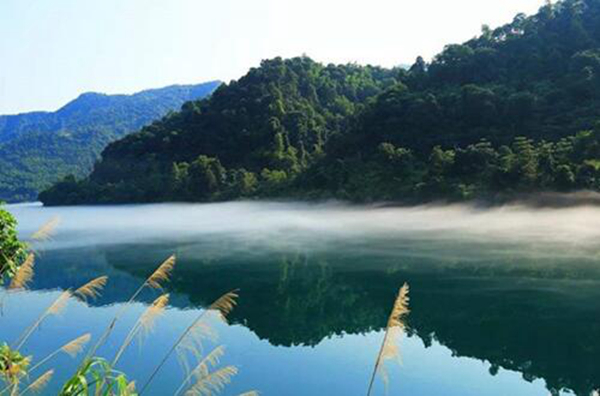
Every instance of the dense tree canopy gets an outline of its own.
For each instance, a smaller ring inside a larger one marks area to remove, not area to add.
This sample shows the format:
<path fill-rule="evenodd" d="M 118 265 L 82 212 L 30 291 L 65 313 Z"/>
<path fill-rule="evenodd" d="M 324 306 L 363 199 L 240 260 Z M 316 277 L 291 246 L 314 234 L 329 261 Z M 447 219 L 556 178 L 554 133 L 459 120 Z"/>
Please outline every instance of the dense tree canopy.
<path fill-rule="evenodd" d="M 169 200 L 203 201 L 250 197 L 334 197 L 353 200 L 411 200 L 493 198 L 543 190 L 598 189 L 600 158 L 597 153 L 600 112 L 600 0 L 564 0 L 555 4 L 548 3 L 532 16 L 517 15 L 511 23 L 493 30 L 484 26 L 481 35 L 465 43 L 449 45 L 428 64 L 420 57 L 411 68 L 387 70 L 375 67 L 321 65 L 305 57 L 265 61 L 241 79 L 219 88 L 209 100 L 188 102 L 181 110 L 109 146 L 89 178 L 79 181 L 69 178 L 39 196 L 47 204 L 97 202 L 145 202 Z"/>
<path fill-rule="evenodd" d="M 323 155 L 329 137 L 350 128 L 354 114 L 358 113 L 378 94 L 398 83 L 398 70 L 387 70 L 375 67 L 321 65 L 304 56 L 288 60 L 276 59 L 265 61 L 239 80 L 222 86 L 214 92 L 210 99 L 186 103 L 181 112 L 172 114 L 107 147 L 89 179 L 82 182 L 69 178 L 41 196 L 45 200 L 58 191 L 64 192 L 65 202 L 102 201 L 110 202 L 153 201 L 169 199 L 186 200 L 201 200 L 224 199 L 263 193 L 284 193 L 296 177 Z"/>

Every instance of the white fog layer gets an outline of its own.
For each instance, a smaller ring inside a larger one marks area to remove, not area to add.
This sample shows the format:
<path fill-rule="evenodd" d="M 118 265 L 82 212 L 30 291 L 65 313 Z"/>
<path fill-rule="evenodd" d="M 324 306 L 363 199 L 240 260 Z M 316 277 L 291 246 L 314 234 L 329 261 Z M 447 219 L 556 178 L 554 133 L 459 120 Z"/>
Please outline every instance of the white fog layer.
<path fill-rule="evenodd" d="M 107 206 L 55 207 L 46 208 L 36 204 L 10 205 L 6 208 L 18 218 L 20 236 L 25 238 L 50 219 L 58 217 L 60 222 L 49 248 L 59 248 L 93 244 L 113 244 L 181 240 L 197 240 L 206 237 L 224 237 L 273 243 L 290 243 L 315 245 L 341 239 L 401 239 L 462 240 L 474 242 L 509 243 L 521 244 L 526 243 L 568 247 L 590 247 L 600 239 L 600 207 L 586 206 L 562 208 L 538 208 L 516 205 L 484 209 L 466 205 L 401 207 L 354 206 L 338 203 L 310 204 L 298 203 L 250 202 L 235 202 L 211 204 L 163 204 Z"/>

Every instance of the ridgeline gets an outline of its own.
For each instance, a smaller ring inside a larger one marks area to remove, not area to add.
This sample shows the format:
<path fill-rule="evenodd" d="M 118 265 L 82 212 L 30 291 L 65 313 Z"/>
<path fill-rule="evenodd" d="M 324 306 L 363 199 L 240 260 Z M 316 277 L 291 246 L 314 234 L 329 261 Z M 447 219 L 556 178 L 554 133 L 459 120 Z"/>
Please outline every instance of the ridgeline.
<path fill-rule="evenodd" d="M 0 199 L 12 202 L 36 200 L 39 191 L 47 188 L 67 175 L 71 174 L 77 177 L 85 177 L 92 169 L 93 165 L 107 144 L 137 130 L 147 124 L 171 111 L 180 109 L 181 105 L 190 100 L 204 98 L 217 88 L 220 82 L 216 81 L 197 85 L 178 85 L 144 91 L 131 95 L 108 95 L 96 93 L 84 93 L 55 112 L 36 112 L 5 116 L 0 116 Z"/>

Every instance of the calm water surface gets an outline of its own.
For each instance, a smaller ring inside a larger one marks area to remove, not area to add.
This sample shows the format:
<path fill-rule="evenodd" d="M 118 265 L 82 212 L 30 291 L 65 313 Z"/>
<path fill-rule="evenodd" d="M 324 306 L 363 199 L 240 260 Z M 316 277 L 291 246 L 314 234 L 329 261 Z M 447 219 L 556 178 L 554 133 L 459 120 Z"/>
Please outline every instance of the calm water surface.
<path fill-rule="evenodd" d="M 96 337 L 155 267 L 173 252 L 179 258 L 168 290 L 171 294 L 169 309 L 158 319 L 153 333 L 141 344 L 137 341 L 126 352 L 117 368 L 142 385 L 173 342 L 204 308 L 226 291 L 239 288 L 240 300 L 227 325 L 216 321 L 212 325 L 220 337 L 204 345 L 207 351 L 218 345 L 227 346 L 222 365 L 235 364 L 240 372 L 222 394 L 233 395 L 256 389 L 263 395 L 364 395 L 395 294 L 405 281 L 411 285 L 411 309 L 407 331 L 400 343 L 401 362 L 389 364 L 388 395 L 531 395 L 566 394 L 589 395 L 600 383 L 600 208 L 532 209 L 515 206 L 486 211 L 462 206 L 405 208 L 355 207 L 338 204 L 238 203 L 201 205 L 180 204 L 46 208 L 36 205 L 15 205 L 7 207 L 19 220 L 23 239 L 56 214 L 62 220 L 52 240 L 42 244 L 31 291 L 11 295 L 1 290 L 4 306 L 0 322 L 0 339 L 12 341 L 66 289 L 77 287 L 98 276 L 109 275 L 109 282 L 101 298 L 88 304 L 72 301 L 61 316 L 49 318 L 27 343 L 24 352 L 41 358 L 86 331 Z M 139 315 L 158 294 L 148 290 L 127 313 L 99 354 L 111 359 Z M 170 395 L 180 385 L 184 374 L 174 357 L 158 375 L 148 395 Z M 59 383 L 73 371 L 77 363 L 65 355 L 55 359 L 56 376 L 46 394 L 55 393 Z M 373 394 L 382 395 L 387 391 L 379 379 Z"/>

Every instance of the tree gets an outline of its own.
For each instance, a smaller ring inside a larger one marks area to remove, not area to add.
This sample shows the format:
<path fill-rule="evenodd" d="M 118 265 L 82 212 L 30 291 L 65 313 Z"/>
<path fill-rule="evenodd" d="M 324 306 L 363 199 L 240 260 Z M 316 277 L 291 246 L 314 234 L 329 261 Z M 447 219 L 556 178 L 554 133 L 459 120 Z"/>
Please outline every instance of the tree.
<path fill-rule="evenodd" d="M 189 165 L 188 171 L 188 187 L 190 195 L 196 200 L 207 200 L 214 199 L 220 191 L 224 184 L 226 172 L 218 159 L 202 155 Z"/>
<path fill-rule="evenodd" d="M 233 198 L 242 197 L 250 197 L 254 195 L 258 187 L 259 183 L 258 179 L 255 173 L 246 171 L 245 169 L 240 169 L 231 171 L 228 177 L 229 181 L 228 182 L 230 186 L 229 189 L 229 193 Z"/>
<path fill-rule="evenodd" d="M 17 236 L 16 227 L 17 223 L 14 217 L 8 212 L 1 207 L 0 208 L 0 285 L 3 283 L 6 277 L 11 277 L 17 270 L 20 263 L 25 259 L 26 253 L 26 247 L 24 243 L 20 242 Z"/>
<path fill-rule="evenodd" d="M 429 167 L 430 173 L 434 176 L 444 176 L 451 168 L 454 163 L 455 156 L 455 152 L 451 150 L 444 150 L 439 146 L 435 146 L 432 151 L 429 157 Z"/>
<path fill-rule="evenodd" d="M 271 170 L 267 168 L 262 170 L 261 174 L 262 187 L 263 191 L 267 196 L 275 194 L 281 191 L 282 188 L 287 184 L 288 180 L 288 176 L 286 172 L 282 170 Z"/>
<path fill-rule="evenodd" d="M 414 170 L 414 156 L 411 150 L 403 148 L 396 148 L 392 143 L 383 143 L 379 146 L 379 150 L 382 156 L 386 166 L 383 168 L 389 170 L 389 173 L 392 178 L 399 178 L 401 179 L 409 176 Z"/>
<path fill-rule="evenodd" d="M 538 178 L 538 165 L 537 154 L 534 146 L 532 140 L 522 137 L 517 137 L 513 143 L 513 151 L 515 155 L 515 171 L 521 186 L 527 188 L 533 187 Z"/>
<path fill-rule="evenodd" d="M 569 166 L 564 164 L 558 166 L 556 170 L 556 180 L 557 186 L 560 190 L 567 191 L 573 187 L 575 183 L 575 176 L 573 172 Z"/>

